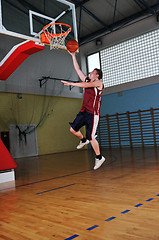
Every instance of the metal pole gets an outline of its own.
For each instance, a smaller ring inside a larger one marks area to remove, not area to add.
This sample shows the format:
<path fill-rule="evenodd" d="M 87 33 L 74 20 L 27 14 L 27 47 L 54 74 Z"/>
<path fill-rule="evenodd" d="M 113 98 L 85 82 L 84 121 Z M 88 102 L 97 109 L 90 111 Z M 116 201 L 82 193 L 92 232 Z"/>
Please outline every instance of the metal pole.
<path fill-rule="evenodd" d="M 2 29 L 2 8 L 1 3 L 2 5 L 1 0 L 0 1 L 0 29 Z"/>
<path fill-rule="evenodd" d="M 137 0 L 144 5 L 149 11 L 150 13 L 154 15 L 155 13 L 155 12 L 149 5 L 145 0 Z"/>
<path fill-rule="evenodd" d="M 113 16 L 113 25 L 115 21 L 116 10 L 117 6 L 117 0 L 115 0 L 114 15 Z"/>
<path fill-rule="evenodd" d="M 80 12 L 79 21 L 79 25 L 78 36 L 78 40 L 80 40 L 80 35 L 81 23 L 82 9 L 81 5 L 80 8 Z M 80 45 L 80 42 L 79 43 Z"/>

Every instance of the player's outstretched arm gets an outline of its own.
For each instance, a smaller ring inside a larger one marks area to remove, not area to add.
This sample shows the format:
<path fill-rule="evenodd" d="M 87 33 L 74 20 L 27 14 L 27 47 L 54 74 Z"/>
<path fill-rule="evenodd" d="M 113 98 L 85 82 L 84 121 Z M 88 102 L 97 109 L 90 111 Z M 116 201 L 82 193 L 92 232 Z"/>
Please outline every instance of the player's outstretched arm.
<path fill-rule="evenodd" d="M 102 89 L 103 85 L 102 81 L 100 80 L 99 80 L 92 82 L 79 82 L 75 83 L 73 82 L 69 82 L 61 80 L 62 83 L 67 86 L 71 86 L 85 88 L 96 87 Z"/>
<path fill-rule="evenodd" d="M 74 67 L 78 75 L 82 82 L 83 81 L 84 82 L 86 78 L 86 76 L 82 71 L 80 68 L 75 55 L 75 52 L 72 52 L 68 51 L 69 53 L 72 57 Z"/>

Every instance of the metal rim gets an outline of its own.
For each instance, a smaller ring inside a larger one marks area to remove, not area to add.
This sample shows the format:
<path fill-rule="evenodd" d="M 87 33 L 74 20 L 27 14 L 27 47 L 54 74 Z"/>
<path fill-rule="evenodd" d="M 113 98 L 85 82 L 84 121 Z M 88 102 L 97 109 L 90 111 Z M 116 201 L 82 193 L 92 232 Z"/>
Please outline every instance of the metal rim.
<path fill-rule="evenodd" d="M 63 37 L 67 35 L 72 29 L 70 25 L 63 23 L 49 23 L 51 24 L 47 24 L 47 25 L 43 27 L 43 32 L 47 35 L 49 35 L 50 34 L 51 38 L 58 37 Z M 46 30 L 46 28 L 47 28 L 52 25 L 60 25 L 67 26 L 69 28 L 66 32 L 62 33 L 54 34 L 56 33 L 51 34 L 53 33 L 48 33 Z"/>

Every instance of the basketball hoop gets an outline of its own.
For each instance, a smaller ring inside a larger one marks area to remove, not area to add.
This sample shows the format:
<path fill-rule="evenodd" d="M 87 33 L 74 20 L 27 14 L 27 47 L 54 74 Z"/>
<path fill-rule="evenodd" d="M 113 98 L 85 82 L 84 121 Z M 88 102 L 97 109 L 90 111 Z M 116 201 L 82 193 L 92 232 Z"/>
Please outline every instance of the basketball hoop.
<path fill-rule="evenodd" d="M 61 48 L 65 48 L 65 40 L 67 36 L 72 29 L 70 25 L 63 23 L 51 23 L 47 25 L 43 28 L 43 33 L 44 33 L 48 41 L 48 44 L 50 44 L 50 50 L 55 49 Z"/>

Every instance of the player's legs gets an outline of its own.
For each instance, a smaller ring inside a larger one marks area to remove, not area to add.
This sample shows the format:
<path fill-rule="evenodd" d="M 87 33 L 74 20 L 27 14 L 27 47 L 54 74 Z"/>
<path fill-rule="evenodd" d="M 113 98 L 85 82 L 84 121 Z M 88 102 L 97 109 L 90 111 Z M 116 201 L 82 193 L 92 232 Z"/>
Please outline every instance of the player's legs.
<path fill-rule="evenodd" d="M 79 131 L 76 132 L 71 126 L 70 128 L 70 132 L 76 136 L 76 137 L 80 139 L 80 140 L 84 138 L 82 133 Z"/>
<path fill-rule="evenodd" d="M 94 170 L 98 169 L 103 163 L 105 160 L 105 158 L 101 155 L 99 145 L 97 139 L 96 141 L 96 136 L 95 136 L 99 120 L 99 115 L 94 115 L 90 113 L 87 113 L 87 117 L 86 132 L 86 136 L 89 140 L 96 155 L 95 162 Z"/>
<path fill-rule="evenodd" d="M 76 132 L 71 126 L 70 131 L 70 132 L 74 134 L 75 136 L 81 140 L 77 147 L 77 149 L 80 149 L 89 143 L 89 140 L 86 139 L 80 131 L 78 131 Z"/>
<path fill-rule="evenodd" d="M 96 139 L 92 139 L 94 140 L 90 140 L 90 142 L 94 151 L 96 155 L 96 156 L 100 155 L 100 150 L 98 142 Z"/>
<path fill-rule="evenodd" d="M 77 149 L 81 149 L 84 146 L 89 143 L 89 139 L 88 141 L 83 135 L 79 129 L 85 125 L 85 112 L 81 112 L 79 113 L 78 113 L 74 121 L 72 121 L 74 122 L 69 124 L 71 125 L 70 132 L 73 134 L 78 138 L 81 140 L 78 146 L 77 145 Z"/>
<path fill-rule="evenodd" d="M 98 142 L 96 139 L 94 139 L 90 141 L 91 144 L 94 151 L 96 155 L 94 169 L 95 171 L 97 169 L 104 163 L 105 159 L 101 154 Z"/>

